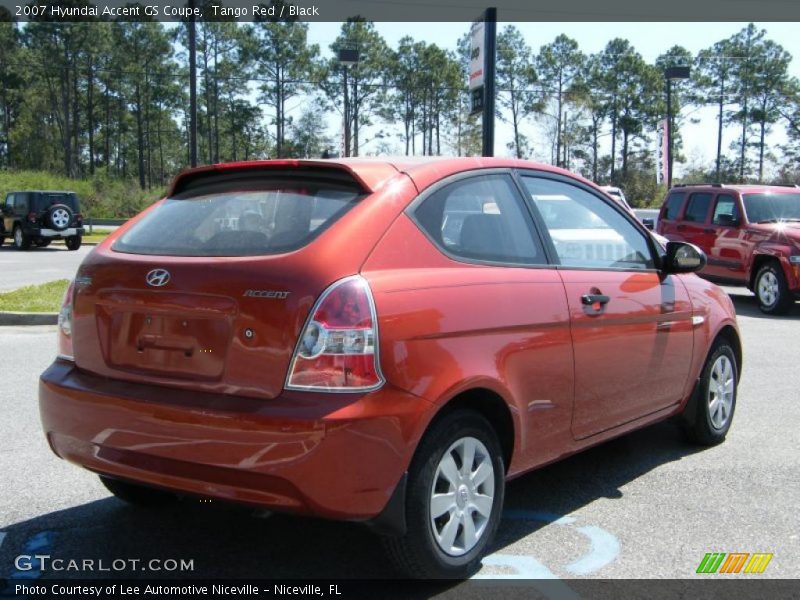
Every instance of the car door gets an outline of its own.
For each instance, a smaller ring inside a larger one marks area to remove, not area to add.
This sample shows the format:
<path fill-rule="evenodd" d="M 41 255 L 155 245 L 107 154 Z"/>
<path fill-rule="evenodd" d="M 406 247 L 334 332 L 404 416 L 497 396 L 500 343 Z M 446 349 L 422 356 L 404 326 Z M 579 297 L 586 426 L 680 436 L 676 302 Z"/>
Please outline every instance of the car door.
<path fill-rule="evenodd" d="M 709 215 L 713 197 L 713 192 L 691 192 L 683 216 L 676 228 L 678 235 L 685 241 L 696 245 L 707 253 L 713 243 L 715 230 L 708 224 Z"/>
<path fill-rule="evenodd" d="M 567 294 L 575 361 L 575 394 L 572 423 L 573 437 L 582 439 L 674 405 L 680 401 L 692 359 L 693 339 L 690 301 L 686 289 L 677 277 L 662 275 L 655 267 L 654 246 L 644 230 L 634 219 L 586 186 L 565 178 L 526 173 L 521 175 L 521 182 L 529 194 L 535 216 L 547 234 Z"/>
<path fill-rule="evenodd" d="M 724 279 L 744 282 L 747 278 L 747 271 L 745 265 L 745 258 L 747 254 L 747 235 L 741 218 L 742 212 L 738 199 L 734 194 L 722 192 L 716 196 L 712 210 L 710 228 L 715 232 L 707 250 L 707 265 L 704 269 L 704 274 Z"/>
<path fill-rule="evenodd" d="M 387 334 L 391 339 L 404 340 L 416 349 L 395 355 L 396 372 L 406 373 L 408 389 L 424 397 L 441 397 L 447 390 L 428 390 L 445 379 L 439 375 L 450 370 L 462 373 L 458 377 L 478 381 L 483 377 L 499 382 L 507 390 L 520 430 L 520 451 L 515 460 L 516 465 L 537 464 L 558 458 L 571 440 L 570 426 L 574 391 L 572 341 L 569 329 L 569 309 L 563 284 L 537 232 L 525 198 L 508 170 L 459 174 L 426 191 L 410 210 L 415 223 L 437 249 L 430 258 L 416 258 L 422 251 L 401 218 L 364 270 L 384 272 L 386 264 L 405 266 L 402 272 L 415 271 L 414 285 L 403 293 L 404 285 L 390 284 L 391 293 L 383 294 L 380 278 L 370 275 L 380 313 L 390 316 L 386 327 L 395 322 L 399 330 Z M 403 357 L 425 356 L 425 361 L 406 362 Z M 384 360 L 392 360 L 394 348 L 383 351 Z M 435 319 L 417 331 L 414 326 L 427 320 Z M 394 258 L 379 258 L 384 251 Z M 439 305 L 447 310 L 431 310 Z"/>
<path fill-rule="evenodd" d="M 686 196 L 686 191 L 672 191 L 669 194 L 660 211 L 657 226 L 657 232 L 661 235 L 673 240 L 682 240 L 677 228 L 680 223 L 678 219 L 681 214 Z"/>

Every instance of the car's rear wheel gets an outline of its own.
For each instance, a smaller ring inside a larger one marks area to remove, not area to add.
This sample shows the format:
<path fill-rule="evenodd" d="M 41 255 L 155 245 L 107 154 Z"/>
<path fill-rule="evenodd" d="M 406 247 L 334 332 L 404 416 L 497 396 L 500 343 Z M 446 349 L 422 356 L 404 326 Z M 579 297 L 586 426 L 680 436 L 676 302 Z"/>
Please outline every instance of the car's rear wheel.
<path fill-rule="evenodd" d="M 128 482 L 115 479 L 100 475 L 100 479 L 104 486 L 116 497 L 132 505 L 147 507 L 155 507 L 168 505 L 177 501 L 178 497 L 172 493 Z"/>
<path fill-rule="evenodd" d="M 35 246 L 40 247 L 46 247 L 50 245 L 51 241 L 50 239 L 43 238 L 39 238 L 41 239 L 38 239 L 34 242 Z"/>
<path fill-rule="evenodd" d="M 497 529 L 503 505 L 505 474 L 502 451 L 495 431 L 485 418 L 471 410 L 457 410 L 447 415 L 433 425 L 421 441 L 409 470 L 406 504 L 406 535 L 384 538 L 386 548 L 396 567 L 405 575 L 420 578 L 465 578 L 476 570 Z"/>
<path fill-rule="evenodd" d="M 19 250 L 26 250 L 30 248 L 31 244 L 31 238 L 24 233 L 21 227 L 18 224 L 14 229 L 13 235 L 14 243 L 15 248 Z"/>
<path fill-rule="evenodd" d="M 778 263 L 771 261 L 761 267 L 756 276 L 754 289 L 760 309 L 763 313 L 776 315 L 788 313 L 794 303 L 794 299 L 789 289 L 782 269 Z"/>
<path fill-rule="evenodd" d="M 687 405 L 682 416 L 684 430 L 691 441 L 708 446 L 719 444 L 724 440 L 730 428 L 735 410 L 738 385 L 738 367 L 734 351 L 728 340 L 721 338 L 713 346 L 704 366 L 693 397 Z"/>
<path fill-rule="evenodd" d="M 65 238 L 65 244 L 68 250 L 72 251 L 77 250 L 81 247 L 82 241 L 81 236 L 73 236 Z"/>

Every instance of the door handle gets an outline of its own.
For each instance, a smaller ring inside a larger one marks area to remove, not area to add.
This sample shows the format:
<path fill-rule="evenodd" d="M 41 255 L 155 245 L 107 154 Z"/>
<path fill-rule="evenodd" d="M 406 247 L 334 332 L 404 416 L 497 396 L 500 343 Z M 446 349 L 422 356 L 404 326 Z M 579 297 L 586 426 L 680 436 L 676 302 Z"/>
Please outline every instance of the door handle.
<path fill-rule="evenodd" d="M 681 231 L 686 229 L 686 226 L 682 224 L 678 224 L 676 228 L 677 230 Z"/>
<path fill-rule="evenodd" d="M 583 294 L 581 298 L 581 303 L 588 306 L 601 305 L 605 305 L 610 301 L 610 297 L 606 295 L 600 294 Z"/>
<path fill-rule="evenodd" d="M 704 233 L 708 233 L 711 234 L 716 233 L 716 230 L 713 228 L 706 228 L 705 230 L 704 228 Z"/>

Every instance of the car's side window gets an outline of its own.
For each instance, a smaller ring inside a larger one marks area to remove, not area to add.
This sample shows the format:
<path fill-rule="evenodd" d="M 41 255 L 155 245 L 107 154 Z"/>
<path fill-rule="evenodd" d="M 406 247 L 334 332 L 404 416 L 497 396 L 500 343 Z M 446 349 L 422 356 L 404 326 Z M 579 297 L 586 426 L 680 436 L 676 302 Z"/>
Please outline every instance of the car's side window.
<path fill-rule="evenodd" d="M 493 174 L 462 179 L 437 190 L 421 202 L 414 211 L 414 218 L 434 242 L 446 253 L 457 258 L 480 261 L 521 264 L 545 264 L 547 260 L 530 218 L 510 176 L 502 174 Z"/>
<path fill-rule="evenodd" d="M 704 193 L 695 193 L 691 195 L 684 216 L 684 220 L 689 222 L 704 223 L 706 219 L 711 202 L 712 194 L 703 192 Z"/>
<path fill-rule="evenodd" d="M 638 230 L 621 212 L 593 194 L 579 187 L 565 182 L 544 178 L 523 176 L 522 180 L 548 231 L 561 266 L 600 269 L 651 269 L 655 267 L 652 254 L 644 233 Z"/>
<path fill-rule="evenodd" d="M 714 210 L 712 223 L 715 225 L 726 226 L 732 226 L 739 221 L 739 216 L 735 197 L 727 194 L 720 194 L 717 198 Z"/>
<path fill-rule="evenodd" d="M 663 218 L 666 220 L 673 220 L 677 219 L 685 197 L 685 192 L 673 192 L 668 197 L 666 204 L 666 210 Z"/>
<path fill-rule="evenodd" d="M 8 194 L 6 197 L 5 204 L 6 211 L 13 212 L 13 209 L 15 200 L 15 195 L 13 194 Z"/>

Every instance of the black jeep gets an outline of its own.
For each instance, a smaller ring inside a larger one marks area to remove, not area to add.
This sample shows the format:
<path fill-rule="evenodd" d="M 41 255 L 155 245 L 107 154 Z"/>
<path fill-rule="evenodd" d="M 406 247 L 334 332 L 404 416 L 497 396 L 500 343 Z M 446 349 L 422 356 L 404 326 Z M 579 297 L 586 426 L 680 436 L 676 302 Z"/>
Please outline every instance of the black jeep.
<path fill-rule="evenodd" d="M 19 250 L 28 250 L 32 244 L 38 247 L 48 246 L 55 239 L 64 239 L 68 250 L 76 250 L 80 247 L 84 230 L 78 197 L 74 192 L 60 191 L 23 191 L 8 193 L 2 206 L 2 223 L 0 223 L 0 246 L 8 236 L 12 238 L 14 246 Z"/>

